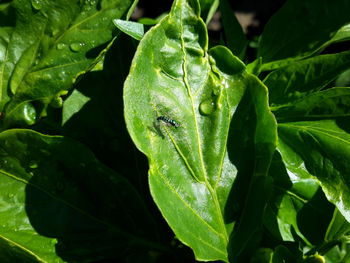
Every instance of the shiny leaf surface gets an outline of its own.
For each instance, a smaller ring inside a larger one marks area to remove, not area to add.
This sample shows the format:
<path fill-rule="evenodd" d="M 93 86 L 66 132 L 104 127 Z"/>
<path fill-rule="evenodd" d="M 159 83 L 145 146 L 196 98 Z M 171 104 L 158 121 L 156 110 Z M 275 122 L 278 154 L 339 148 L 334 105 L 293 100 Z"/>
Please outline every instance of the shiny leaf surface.
<path fill-rule="evenodd" d="M 335 120 L 322 120 L 324 121 L 294 122 L 279 124 L 279 149 L 286 164 L 287 168 L 293 172 L 302 176 L 308 174 L 318 181 L 330 202 L 334 203 L 346 219 L 350 221 L 349 209 L 350 205 L 349 198 L 349 184 L 347 176 L 350 168 L 349 164 L 350 156 L 350 134 L 346 131 L 347 127 L 343 125 Z"/>
<path fill-rule="evenodd" d="M 69 90 L 77 77 L 81 74 L 90 69 L 96 58 L 113 36 L 114 26 L 111 19 L 120 18 L 125 15 L 131 4 L 131 0 L 125 1 L 118 0 L 108 1 L 95 1 L 89 0 L 83 1 L 73 0 L 46 1 L 40 0 L 33 1 L 27 0 L 15 0 L 10 3 L 10 7 L 16 14 L 15 20 L 16 26 L 10 29 L 2 28 L 0 32 L 1 39 L 0 44 L 1 55 L 0 60 L 0 110 L 4 112 L 5 118 L 3 123 L 5 127 L 18 126 L 32 124 L 38 119 L 46 114 L 46 106 L 58 97 L 61 91 Z M 31 116 L 25 113 L 28 109 L 32 112 Z"/>
<path fill-rule="evenodd" d="M 289 103 L 315 91 L 319 90 L 326 86 L 329 82 L 335 79 L 339 74 L 350 66 L 350 51 L 328 55 L 323 55 L 297 62 L 294 62 L 287 66 L 274 71 L 268 75 L 264 81 L 264 84 L 268 86 L 269 90 L 270 102 L 272 106 L 276 106 Z"/>
<path fill-rule="evenodd" d="M 115 25 L 117 27 L 123 32 L 129 35 L 137 40 L 139 40 L 143 37 L 144 33 L 144 28 L 143 24 L 135 22 L 122 20 L 120 19 L 114 19 L 113 22 Z"/>
<path fill-rule="evenodd" d="M 280 122 L 285 122 L 288 120 L 309 120 L 314 119 L 314 120 L 334 118 L 349 117 L 350 115 L 350 88 L 333 88 L 322 91 L 315 92 L 291 103 L 286 104 L 282 107 L 276 107 L 274 113 Z"/>

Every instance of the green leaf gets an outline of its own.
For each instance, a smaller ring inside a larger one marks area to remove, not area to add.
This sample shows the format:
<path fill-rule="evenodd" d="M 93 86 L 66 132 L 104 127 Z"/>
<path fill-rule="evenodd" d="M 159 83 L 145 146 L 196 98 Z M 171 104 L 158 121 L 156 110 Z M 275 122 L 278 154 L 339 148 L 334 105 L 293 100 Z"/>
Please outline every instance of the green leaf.
<path fill-rule="evenodd" d="M 46 114 L 46 109 L 52 100 L 56 99 L 57 95 L 64 90 L 69 90 L 78 76 L 82 74 L 91 68 L 99 54 L 112 39 L 114 27 L 112 20 L 124 16 L 131 5 L 131 0 L 123 1 L 119 0 L 107 1 L 94 1 L 62 0 L 56 1 L 50 0 L 46 1 L 14 0 L 11 4 L 11 9 L 16 12 L 16 16 L 10 17 L 17 25 L 9 30 L 5 26 L 0 29 L 0 49 L 4 55 L 0 57 L 0 110 L 5 113 L 4 127 L 8 127 L 28 124 L 23 108 L 34 108 L 36 117 L 32 120 L 30 124 Z"/>
<path fill-rule="evenodd" d="M 305 205 L 310 210 L 314 212 L 314 208 L 308 205 L 308 201 L 313 197 L 319 187 L 315 181 L 316 180 L 297 178 L 296 176 L 288 174 L 280 155 L 276 150 L 269 171 L 269 176 L 273 177 L 274 185 L 273 194 L 267 206 L 264 218 L 264 225 L 275 238 L 285 241 L 296 241 L 294 231 L 305 243 L 311 245 L 299 229 L 297 217 L 299 212 Z"/>
<path fill-rule="evenodd" d="M 244 56 L 247 44 L 248 43 L 242 28 L 237 19 L 228 1 L 226 0 L 220 0 L 220 9 L 222 16 L 222 20 L 227 46 L 235 55 L 242 59 Z"/>
<path fill-rule="evenodd" d="M 75 113 L 79 112 L 84 105 L 90 100 L 90 98 L 86 96 L 79 91 L 75 89 L 72 93 L 64 103 L 66 105 L 63 107 L 62 116 L 62 125 L 64 125 Z"/>
<path fill-rule="evenodd" d="M 199 8 L 196 1 L 179 0 L 175 2 L 169 15 L 147 33 L 141 41 L 132 64 L 130 74 L 125 82 L 124 93 L 125 117 L 129 133 L 136 145 L 149 158 L 149 180 L 152 196 L 168 223 L 182 242 L 190 246 L 199 260 L 227 260 L 227 245 L 232 222 L 225 223 L 224 210 L 229 192 L 237 170 L 229 161 L 226 152 L 226 144 L 231 116 L 244 93 L 245 87 L 249 81 L 255 84 L 257 80 L 245 77 L 244 65 L 225 48 L 216 47 L 207 52 L 207 34 L 204 23 L 199 16 Z M 178 128 L 170 124 L 177 124 Z M 159 116 L 165 116 L 158 120 Z"/>
<path fill-rule="evenodd" d="M 332 43 L 334 43 L 346 41 L 350 40 L 350 23 L 346 25 L 339 29 L 332 39 L 329 41 Z M 330 44 L 329 42 L 328 45 Z"/>
<path fill-rule="evenodd" d="M 134 248 L 141 244 L 151 247 L 154 234 L 153 224 L 136 192 L 125 179 L 100 163 L 86 147 L 70 139 L 58 136 L 47 136 L 28 130 L 8 130 L 0 134 L 0 179 L 1 197 L 0 226 L 0 247 L 8 253 L 13 252 L 4 262 L 15 262 L 10 260 L 14 257 L 34 258 L 39 262 L 56 262 L 96 260 L 116 257 L 125 258 L 124 250 Z M 137 223 L 142 217 L 142 224 Z"/>
<path fill-rule="evenodd" d="M 141 40 L 144 34 L 144 28 L 143 24 L 135 22 L 122 20 L 120 19 L 114 19 L 113 22 L 118 29 L 119 29 L 123 32 L 129 35 L 137 40 Z"/>
<path fill-rule="evenodd" d="M 214 0 L 212 3 L 208 12 L 208 14 L 206 18 L 206 24 L 208 25 L 211 20 L 216 12 L 219 6 L 219 1 L 221 0 Z M 202 13 L 203 15 L 203 10 Z"/>
<path fill-rule="evenodd" d="M 346 176 L 350 171 L 349 160 L 350 162 L 350 136 L 346 129 L 348 128 L 341 123 L 335 120 L 322 120 L 324 121 L 292 122 L 279 124 L 279 143 L 278 148 L 288 169 L 297 174 L 301 171 L 305 175 L 308 173 L 314 177 L 321 186 L 325 194 L 329 201 L 336 205 L 339 210 L 346 219 L 350 221 L 349 183 Z"/>
<path fill-rule="evenodd" d="M 335 81 L 335 86 L 338 87 L 349 87 L 350 85 L 350 69 L 347 69 L 347 70 L 340 74 L 336 80 Z"/>
<path fill-rule="evenodd" d="M 289 250 L 288 248 L 282 245 L 280 245 L 275 248 L 272 259 L 272 263 L 292 263 L 301 262 L 302 257 L 302 253 L 301 251 L 297 251 L 297 252 Z"/>
<path fill-rule="evenodd" d="M 201 12 L 201 16 L 204 21 L 208 24 L 216 11 L 219 5 L 219 0 L 199 0 L 200 8 Z"/>
<path fill-rule="evenodd" d="M 281 60 L 287 58 L 301 58 L 312 54 L 333 37 L 342 27 L 350 22 L 349 16 L 347 15 L 350 11 L 350 2 L 346 0 L 340 0 L 336 2 L 329 0 L 311 0 L 307 1 L 299 0 L 289 0 L 269 21 L 265 27 L 263 32 L 258 50 L 258 57 L 262 57 L 264 64 L 272 61 Z"/>
<path fill-rule="evenodd" d="M 289 120 L 308 120 L 315 119 L 313 120 L 346 117 L 350 117 L 350 88 L 333 88 L 322 91 L 315 92 L 291 103 L 280 107 L 276 107 L 276 110 L 274 110 L 275 117 L 281 122 L 285 122 Z"/>
<path fill-rule="evenodd" d="M 247 89 L 232 119 L 230 130 L 230 135 L 228 145 L 228 152 L 231 162 L 237 167 L 238 173 L 231 191 L 230 200 L 232 204 L 234 213 L 240 215 L 234 227 L 230 240 L 230 262 L 247 262 L 256 249 L 260 242 L 262 231 L 264 214 L 272 189 L 272 178 L 268 177 L 269 168 L 275 148 L 277 139 L 275 118 L 271 113 L 268 106 L 267 89 L 255 76 L 249 75 L 247 78 Z"/>
<path fill-rule="evenodd" d="M 350 233 L 350 224 L 339 211 L 340 210 L 336 209 L 334 211 L 332 220 L 328 227 L 325 238 L 325 241 L 330 241 L 339 239 Z"/>
<path fill-rule="evenodd" d="M 274 71 L 265 78 L 264 83 L 269 89 L 269 95 L 271 106 L 277 106 L 281 104 L 286 104 L 314 91 L 320 90 L 333 80 L 343 71 L 347 69 L 350 65 L 350 51 L 336 54 L 326 55 L 322 55 L 312 58 L 297 62 L 294 62 L 285 67 Z"/>

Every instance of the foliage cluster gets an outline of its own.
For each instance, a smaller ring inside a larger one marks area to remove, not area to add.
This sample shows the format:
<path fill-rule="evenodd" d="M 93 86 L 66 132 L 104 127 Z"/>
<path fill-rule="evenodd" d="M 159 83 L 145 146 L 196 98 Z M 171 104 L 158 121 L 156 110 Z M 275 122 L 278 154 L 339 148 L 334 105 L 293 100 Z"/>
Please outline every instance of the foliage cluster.
<path fill-rule="evenodd" d="M 330 52 L 336 44 L 350 41 L 350 2 L 346 0 L 289 0 L 268 22 L 258 42 L 247 39 L 233 13 L 227 0 L 175 0 L 168 14 L 157 19 L 144 18 L 137 22 L 130 22 L 129 18 L 137 3 L 131 0 L 7 0 L 0 5 L 0 262 L 174 262 L 211 261 L 265 263 L 325 262 L 330 263 L 350 262 L 350 91 L 349 84 L 350 50 Z M 207 25 L 216 10 L 220 10 L 223 30 L 221 44 L 214 46 L 208 37 Z M 256 49 L 256 60 L 250 61 L 246 51 L 249 46 Z"/>

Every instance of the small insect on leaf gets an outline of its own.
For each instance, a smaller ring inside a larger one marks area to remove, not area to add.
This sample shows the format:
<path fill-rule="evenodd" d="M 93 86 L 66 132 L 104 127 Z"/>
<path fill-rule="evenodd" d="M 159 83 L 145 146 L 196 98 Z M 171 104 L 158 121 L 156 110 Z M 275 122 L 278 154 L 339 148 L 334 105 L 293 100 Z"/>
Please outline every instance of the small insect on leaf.
<path fill-rule="evenodd" d="M 159 116 L 158 118 L 157 116 L 157 121 L 161 121 L 165 123 L 166 125 L 176 127 L 174 128 L 180 127 L 180 124 L 174 120 L 169 118 L 170 117 L 163 116 Z"/>

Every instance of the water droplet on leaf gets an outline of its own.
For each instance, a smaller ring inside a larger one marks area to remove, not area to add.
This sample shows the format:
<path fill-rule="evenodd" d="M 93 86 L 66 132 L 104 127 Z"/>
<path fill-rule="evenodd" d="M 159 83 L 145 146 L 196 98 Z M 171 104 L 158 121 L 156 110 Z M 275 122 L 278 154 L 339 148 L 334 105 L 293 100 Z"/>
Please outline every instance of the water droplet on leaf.
<path fill-rule="evenodd" d="M 220 86 L 214 86 L 213 90 L 213 94 L 216 96 L 218 96 L 219 95 L 221 90 Z"/>
<path fill-rule="evenodd" d="M 62 43 L 58 43 L 56 47 L 58 50 L 62 50 L 66 45 Z"/>
<path fill-rule="evenodd" d="M 23 117 L 25 122 L 29 125 L 33 125 L 35 123 L 36 117 L 36 110 L 32 103 L 28 103 L 23 106 Z"/>
<path fill-rule="evenodd" d="M 200 113 L 203 115 L 210 115 L 215 109 L 215 104 L 212 100 L 208 99 L 209 100 L 204 100 L 204 101 L 200 103 L 199 108 Z"/>
<path fill-rule="evenodd" d="M 70 46 L 70 48 L 73 52 L 77 52 L 81 50 L 81 49 L 85 44 L 80 42 L 78 43 L 77 41 L 76 43 L 72 43 Z"/>
<path fill-rule="evenodd" d="M 33 8 L 37 10 L 40 10 L 43 6 L 43 4 L 41 0 L 32 0 L 31 3 Z"/>

